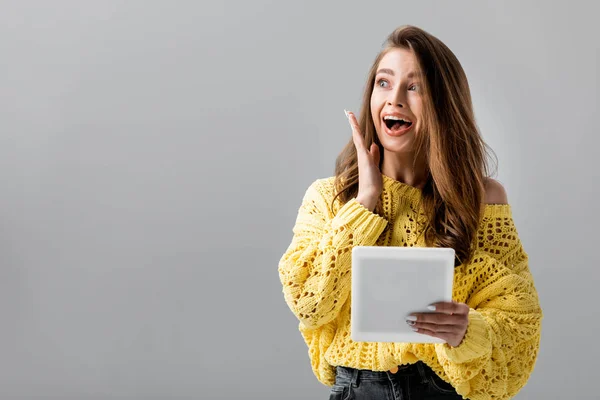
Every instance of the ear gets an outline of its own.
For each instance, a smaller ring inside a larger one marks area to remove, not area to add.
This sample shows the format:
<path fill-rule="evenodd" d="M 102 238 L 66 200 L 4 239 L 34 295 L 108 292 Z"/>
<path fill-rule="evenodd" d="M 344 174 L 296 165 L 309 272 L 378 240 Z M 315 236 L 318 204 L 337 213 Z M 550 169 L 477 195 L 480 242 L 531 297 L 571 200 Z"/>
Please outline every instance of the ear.
<path fill-rule="evenodd" d="M 507 194 L 505 188 L 497 181 L 493 179 L 487 177 L 485 188 L 485 204 L 508 204 Z"/>

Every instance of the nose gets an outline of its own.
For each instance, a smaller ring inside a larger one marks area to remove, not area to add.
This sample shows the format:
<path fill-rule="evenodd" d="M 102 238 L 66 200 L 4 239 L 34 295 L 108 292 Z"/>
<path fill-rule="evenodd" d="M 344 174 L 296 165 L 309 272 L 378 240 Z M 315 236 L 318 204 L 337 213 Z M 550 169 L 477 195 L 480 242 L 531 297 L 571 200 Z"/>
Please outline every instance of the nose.
<path fill-rule="evenodd" d="M 392 106 L 405 107 L 406 105 L 405 99 L 402 91 L 401 88 L 396 88 L 396 90 L 390 91 L 389 96 L 387 100 L 388 105 Z"/>

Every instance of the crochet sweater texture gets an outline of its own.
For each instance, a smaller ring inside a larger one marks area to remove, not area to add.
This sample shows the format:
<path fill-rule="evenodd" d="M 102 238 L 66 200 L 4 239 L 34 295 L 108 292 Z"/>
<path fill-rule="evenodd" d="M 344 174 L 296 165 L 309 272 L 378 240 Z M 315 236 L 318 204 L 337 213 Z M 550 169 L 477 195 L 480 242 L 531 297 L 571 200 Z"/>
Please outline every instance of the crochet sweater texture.
<path fill-rule="evenodd" d="M 353 199 L 343 205 L 337 198 L 332 210 L 331 204 L 334 194 L 334 177 L 318 179 L 311 184 L 304 195 L 293 230 L 292 241 L 280 260 L 278 270 L 286 303 L 299 321 L 299 330 L 307 346 L 313 373 L 321 383 L 331 387 L 335 381 L 335 365 L 378 371 L 387 371 L 398 365 L 414 363 L 421 360 L 433 369 L 440 377 L 454 386 L 459 394 L 472 400 L 511 398 L 524 386 L 533 370 L 539 351 L 542 315 L 539 299 L 528 265 L 528 257 L 520 241 L 509 204 L 486 204 L 474 244 L 474 256 L 469 264 L 456 266 L 453 287 L 453 300 L 467 304 L 470 308 L 467 333 L 460 345 L 455 348 L 445 344 L 355 342 L 350 339 L 351 253 L 353 246 L 425 246 L 423 235 L 418 237 L 423 228 L 424 215 L 420 206 L 421 190 L 382 175 L 383 187 L 381 198 L 383 209 L 382 216 L 375 214 Z"/>

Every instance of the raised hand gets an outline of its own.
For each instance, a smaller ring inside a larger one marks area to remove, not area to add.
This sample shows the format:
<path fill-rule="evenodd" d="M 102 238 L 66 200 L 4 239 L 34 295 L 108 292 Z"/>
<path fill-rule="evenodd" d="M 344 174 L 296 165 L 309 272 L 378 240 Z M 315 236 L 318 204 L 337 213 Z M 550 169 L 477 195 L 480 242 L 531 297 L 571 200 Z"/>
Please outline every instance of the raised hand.
<path fill-rule="evenodd" d="M 379 148 L 376 143 L 372 143 L 369 149 L 366 148 L 365 140 L 360 130 L 359 125 L 354 113 L 344 110 L 352 128 L 353 141 L 357 152 L 359 176 L 359 186 L 358 193 L 356 198 L 358 202 L 362 204 L 371 211 L 373 211 L 378 201 L 383 188 L 382 176 L 379 168 L 380 156 Z"/>

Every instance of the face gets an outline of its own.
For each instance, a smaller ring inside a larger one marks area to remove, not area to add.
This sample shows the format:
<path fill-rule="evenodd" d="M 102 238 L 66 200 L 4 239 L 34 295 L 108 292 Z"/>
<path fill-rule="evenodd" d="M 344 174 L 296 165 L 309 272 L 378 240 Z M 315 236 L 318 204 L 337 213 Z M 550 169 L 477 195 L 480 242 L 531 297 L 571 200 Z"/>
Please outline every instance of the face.
<path fill-rule="evenodd" d="M 378 66 L 370 102 L 372 117 L 378 137 L 385 150 L 398 153 L 412 151 L 415 134 L 422 109 L 421 86 L 422 82 L 416 74 L 417 61 L 409 50 L 401 49 L 393 49 L 382 58 Z M 403 122 L 385 121 L 383 117 L 389 114 L 399 116 L 410 121 L 410 125 Z"/>

